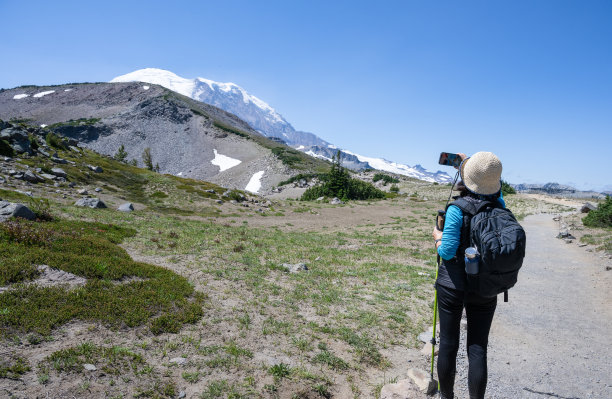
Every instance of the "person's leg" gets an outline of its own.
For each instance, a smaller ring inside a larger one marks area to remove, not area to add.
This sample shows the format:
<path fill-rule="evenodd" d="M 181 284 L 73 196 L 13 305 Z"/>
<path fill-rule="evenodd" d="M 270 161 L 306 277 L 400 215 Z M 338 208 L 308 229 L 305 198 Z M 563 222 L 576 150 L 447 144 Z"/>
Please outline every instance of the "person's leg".
<path fill-rule="evenodd" d="M 450 399 L 454 398 L 454 384 L 456 369 L 456 358 L 459 345 L 460 322 L 463 308 L 463 302 L 464 292 L 437 285 L 438 295 L 438 308 L 440 324 L 440 342 L 437 367 L 440 386 L 440 391 L 443 398 Z"/>
<path fill-rule="evenodd" d="M 468 325 L 467 336 L 467 348 L 469 365 L 468 378 L 468 383 L 470 399 L 483 399 L 485 394 L 487 379 L 487 353 L 488 337 L 497 302 L 497 298 L 484 298 L 468 294 L 465 305 Z"/>

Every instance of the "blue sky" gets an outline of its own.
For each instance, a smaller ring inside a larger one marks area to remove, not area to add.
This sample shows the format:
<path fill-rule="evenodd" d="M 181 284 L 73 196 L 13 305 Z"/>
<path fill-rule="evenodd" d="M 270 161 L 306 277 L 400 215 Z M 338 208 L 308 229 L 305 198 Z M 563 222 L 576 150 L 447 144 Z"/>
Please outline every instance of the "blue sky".
<path fill-rule="evenodd" d="M 224 82 L 234 82 L 271 105 L 299 130 L 310 131 L 339 146 L 366 155 L 414 165 L 418 163 L 431 170 L 443 169 L 436 164 L 439 151 L 472 153 L 483 149 L 497 153 L 504 163 L 504 177 L 511 182 L 569 182 L 581 188 L 612 189 L 612 2 L 608 1 L 343 1 L 88 1 L 0 1 L 4 35 L 0 43 L 0 87 L 7 88 L 25 84 L 49 84 L 106 80 L 145 67 L 164 68 L 189 79 L 198 76 Z"/>

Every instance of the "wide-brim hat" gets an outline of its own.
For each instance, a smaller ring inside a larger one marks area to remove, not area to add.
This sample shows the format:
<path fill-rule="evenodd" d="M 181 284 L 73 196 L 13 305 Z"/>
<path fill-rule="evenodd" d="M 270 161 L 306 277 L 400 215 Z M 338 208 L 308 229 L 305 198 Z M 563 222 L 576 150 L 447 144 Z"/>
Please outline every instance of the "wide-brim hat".
<path fill-rule="evenodd" d="M 461 176 L 464 183 L 468 190 L 476 194 L 487 195 L 497 194 L 501 188 L 501 182 L 502 166 L 501 162 L 497 156 L 490 152 L 479 152 L 464 160 L 461 166 Z"/>

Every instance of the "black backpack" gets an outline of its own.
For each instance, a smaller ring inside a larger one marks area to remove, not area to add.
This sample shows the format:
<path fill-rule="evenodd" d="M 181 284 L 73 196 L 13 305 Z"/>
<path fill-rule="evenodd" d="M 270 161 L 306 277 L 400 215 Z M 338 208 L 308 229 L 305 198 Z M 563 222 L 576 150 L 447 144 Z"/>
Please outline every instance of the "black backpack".
<path fill-rule="evenodd" d="M 467 216 L 468 225 L 465 231 L 469 233 L 469 242 L 470 246 L 476 247 L 480 254 L 479 271 L 477 275 L 468 275 L 467 284 L 468 290 L 486 297 L 493 297 L 504 291 L 504 300 L 507 301 L 507 290 L 514 286 L 517 281 L 518 273 L 522 265 L 525 254 L 526 240 L 525 232 L 510 210 L 504 208 L 496 201 L 469 201 L 464 198 L 459 198 L 451 204 L 459 207 Z M 463 257 L 463 252 L 456 254 Z"/>

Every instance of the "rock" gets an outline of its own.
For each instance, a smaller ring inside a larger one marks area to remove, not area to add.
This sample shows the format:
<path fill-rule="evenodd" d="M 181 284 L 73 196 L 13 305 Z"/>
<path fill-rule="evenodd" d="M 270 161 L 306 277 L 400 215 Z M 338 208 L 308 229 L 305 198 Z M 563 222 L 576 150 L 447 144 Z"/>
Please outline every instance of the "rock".
<path fill-rule="evenodd" d="M 51 174 L 46 173 L 42 173 L 40 176 L 45 179 L 50 180 L 52 180 L 56 178 L 56 176 Z"/>
<path fill-rule="evenodd" d="M 330 202 L 330 204 L 334 205 L 343 204 L 345 203 L 336 197 L 334 197 Z"/>
<path fill-rule="evenodd" d="M 183 357 L 176 357 L 171 359 L 170 358 L 170 363 L 173 363 L 179 365 L 184 365 L 187 361 L 187 359 Z"/>
<path fill-rule="evenodd" d="M 96 173 L 102 173 L 103 171 L 103 169 L 101 167 L 92 165 L 88 165 L 88 168 L 92 171 Z"/>
<path fill-rule="evenodd" d="M 30 171 L 26 171 L 23 175 L 23 180 L 33 183 L 36 183 L 44 181 L 44 180 L 42 177 L 38 176 L 34 173 Z"/>
<path fill-rule="evenodd" d="M 223 201 L 219 199 L 215 201 L 217 204 L 223 204 Z"/>
<path fill-rule="evenodd" d="M 103 190 L 99 187 L 96 187 L 94 191 L 98 193 L 102 191 Z"/>
<path fill-rule="evenodd" d="M 77 206 L 87 207 L 94 208 L 107 208 L 103 201 L 102 201 L 97 198 L 82 198 L 78 200 L 77 200 L 74 205 Z"/>
<path fill-rule="evenodd" d="M 282 265 L 288 272 L 292 273 L 296 273 L 302 271 L 307 271 L 308 269 L 307 265 L 305 263 L 301 263 L 293 264 L 283 263 Z"/>
<path fill-rule="evenodd" d="M 132 203 L 123 203 L 125 204 L 121 204 L 117 209 L 118 211 L 125 212 L 132 212 L 134 209 Z"/>
<path fill-rule="evenodd" d="M 383 386 L 380 392 L 380 399 L 411 399 L 416 398 L 420 395 L 413 385 L 409 379 L 404 379 L 392 384 L 387 384 Z"/>
<path fill-rule="evenodd" d="M 67 160 L 60 158 L 56 157 L 52 157 L 51 160 L 56 163 L 63 164 L 67 164 L 68 162 Z"/>
<path fill-rule="evenodd" d="M 206 189 L 208 190 L 203 190 L 207 193 L 215 194 L 215 191 L 212 189 Z"/>
<path fill-rule="evenodd" d="M 322 196 L 318 198 L 317 197 L 316 201 L 323 201 L 324 199 L 324 197 Z"/>
<path fill-rule="evenodd" d="M 29 220 L 35 220 L 36 218 L 35 214 L 27 207 L 25 205 L 17 203 L 12 203 L 5 201 L 0 201 L 0 222 L 3 222 L 13 217 L 16 218 L 23 218 Z"/>
<path fill-rule="evenodd" d="M 605 271 L 608 271 L 612 270 L 612 266 L 607 265 L 605 268 Z"/>
<path fill-rule="evenodd" d="M 575 239 L 575 237 L 567 231 L 561 231 L 556 237 L 556 238 L 563 239 Z"/>
<path fill-rule="evenodd" d="M 80 195 L 88 195 L 88 190 L 84 189 L 80 189 L 76 192 Z"/>
<path fill-rule="evenodd" d="M 586 204 L 583 204 L 580 210 L 583 213 L 588 213 L 593 210 L 596 210 L 597 208 L 596 206 L 588 202 L 584 203 Z"/>
<path fill-rule="evenodd" d="M 71 182 L 67 185 L 71 188 L 74 188 L 76 185 L 76 183 L 72 182 Z"/>
<path fill-rule="evenodd" d="M 49 153 L 45 151 L 40 148 L 37 149 L 38 153 L 47 157 L 50 157 L 50 154 Z"/>
<path fill-rule="evenodd" d="M 432 352 L 432 344 L 429 342 L 427 342 L 423 347 L 421 350 L 421 354 L 430 357 Z M 435 355 L 437 355 L 439 351 L 439 347 L 440 346 L 436 345 L 435 350 Z"/>
<path fill-rule="evenodd" d="M 52 168 L 51 170 L 51 174 L 56 175 L 54 176 L 65 178 L 67 177 L 67 173 L 61 168 Z"/>
<path fill-rule="evenodd" d="M 83 366 L 85 370 L 90 371 L 96 371 L 97 369 L 95 365 L 87 363 L 86 362 Z"/>
<path fill-rule="evenodd" d="M 431 331 L 427 331 L 425 332 L 421 332 L 423 333 L 419 334 L 418 338 L 421 342 L 426 343 L 430 342 L 432 338 L 433 334 L 433 332 Z"/>
<path fill-rule="evenodd" d="M 435 392 L 437 388 L 437 382 L 431 379 L 430 374 L 422 370 L 412 368 L 408 370 L 408 376 L 417 387 L 424 393 L 431 394 Z"/>
<path fill-rule="evenodd" d="M 76 152 L 80 152 L 80 148 L 76 147 L 78 146 L 71 145 L 70 144 L 69 149 Z"/>
<path fill-rule="evenodd" d="M 178 399 L 182 399 L 186 397 L 186 395 L 185 391 L 180 391 L 178 395 Z"/>

